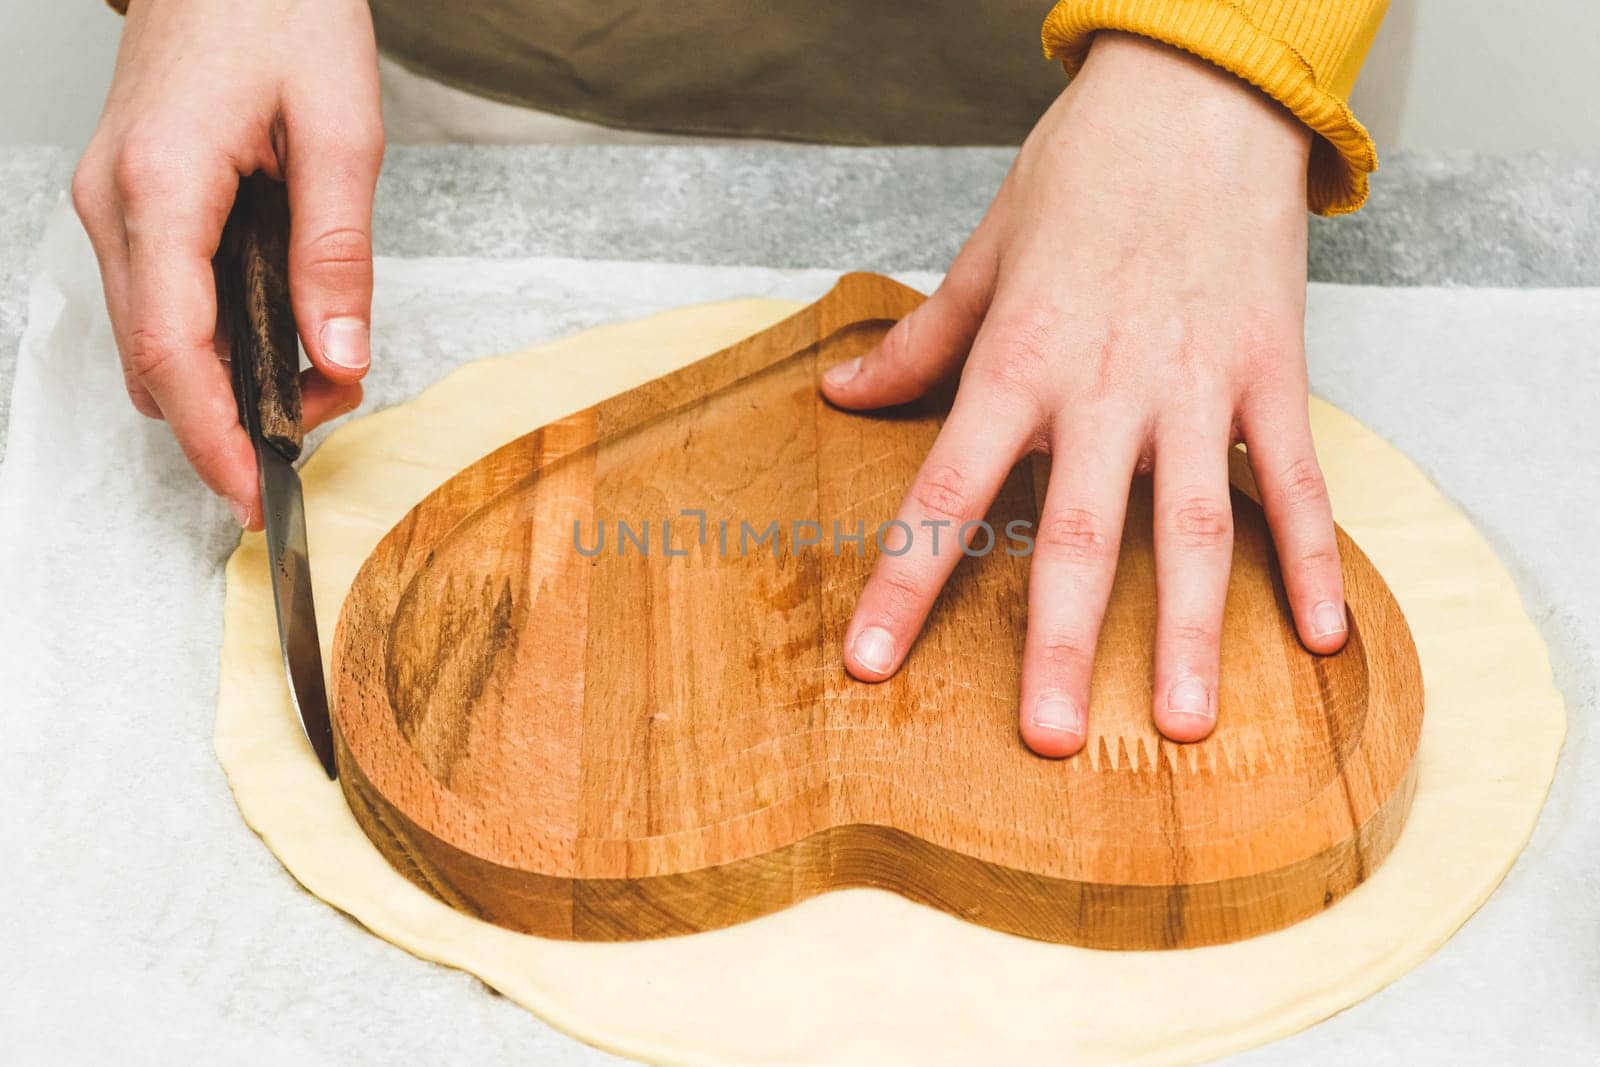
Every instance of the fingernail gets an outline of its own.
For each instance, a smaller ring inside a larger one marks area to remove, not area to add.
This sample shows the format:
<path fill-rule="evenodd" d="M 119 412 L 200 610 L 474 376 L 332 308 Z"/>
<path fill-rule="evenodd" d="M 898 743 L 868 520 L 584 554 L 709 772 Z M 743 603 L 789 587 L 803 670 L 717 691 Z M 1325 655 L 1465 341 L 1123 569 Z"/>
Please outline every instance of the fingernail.
<path fill-rule="evenodd" d="M 833 387 L 843 386 L 853 379 L 859 373 L 862 363 L 861 357 L 856 357 L 843 363 L 836 365 L 828 370 L 824 376 L 826 383 Z"/>
<path fill-rule="evenodd" d="M 1036 703 L 1031 716 L 1031 723 L 1035 728 L 1053 732 L 1081 735 L 1083 731 L 1082 719 L 1074 702 L 1068 697 L 1056 695 L 1048 695 L 1039 699 Z"/>
<path fill-rule="evenodd" d="M 885 629 L 878 627 L 869 627 L 860 632 L 853 643 L 852 648 L 853 655 L 858 665 L 874 673 L 885 674 L 892 669 L 894 661 L 894 645 L 892 637 Z"/>
<path fill-rule="evenodd" d="M 1170 687 L 1168 697 L 1168 708 L 1169 712 L 1200 717 L 1210 720 L 1215 718 L 1208 688 L 1202 680 L 1196 677 L 1191 676 L 1180 679 Z"/>
<path fill-rule="evenodd" d="M 1312 629 L 1314 637 L 1326 637 L 1345 632 L 1347 628 L 1345 612 L 1341 606 L 1332 602 L 1324 601 L 1315 606 L 1312 613 Z"/>
<path fill-rule="evenodd" d="M 245 505 L 238 501 L 233 500 L 229 500 L 228 503 L 230 509 L 238 524 L 242 528 L 249 528 L 250 511 Z"/>
<path fill-rule="evenodd" d="M 327 321 L 321 330 L 320 341 L 324 358 L 328 361 L 350 370 L 363 370 L 370 364 L 370 342 L 368 325 L 363 321 L 355 318 L 338 318 Z"/>

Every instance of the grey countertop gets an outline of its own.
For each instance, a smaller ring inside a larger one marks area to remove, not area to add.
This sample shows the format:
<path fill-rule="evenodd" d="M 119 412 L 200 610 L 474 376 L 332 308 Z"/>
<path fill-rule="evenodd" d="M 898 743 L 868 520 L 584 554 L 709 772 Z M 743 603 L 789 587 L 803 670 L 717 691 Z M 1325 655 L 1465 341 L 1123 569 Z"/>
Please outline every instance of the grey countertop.
<path fill-rule="evenodd" d="M 756 146 L 584 147 L 445 147 L 392 147 L 384 170 L 375 217 L 375 246 L 381 256 L 542 256 L 896 270 L 944 269 L 979 218 L 1012 157 L 1008 149 L 863 149 Z M 1311 280 L 1391 285 L 1600 286 L 1600 155 L 1540 154 L 1500 157 L 1471 154 L 1393 153 L 1374 177 L 1371 203 L 1354 217 L 1312 221 L 1310 257 Z M 51 208 L 69 181 L 74 159 L 66 149 L 51 146 L 0 146 L 0 456 L 3 452 L 17 347 L 23 329 L 33 252 Z"/>

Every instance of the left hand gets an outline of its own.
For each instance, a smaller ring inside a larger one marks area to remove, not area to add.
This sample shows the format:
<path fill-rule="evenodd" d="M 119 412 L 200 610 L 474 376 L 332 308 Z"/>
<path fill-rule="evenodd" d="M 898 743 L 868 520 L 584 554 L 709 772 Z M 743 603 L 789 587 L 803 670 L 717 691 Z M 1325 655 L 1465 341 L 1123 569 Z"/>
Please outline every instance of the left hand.
<path fill-rule="evenodd" d="M 1073 755 L 1088 737 L 1089 684 L 1100 623 L 1110 594 L 1130 480 L 1138 469 L 1153 469 L 1158 596 L 1153 717 L 1162 734 L 1181 742 L 1205 737 L 1216 723 L 1220 637 L 1233 540 L 1226 452 L 1239 439 L 1246 440 L 1301 640 L 1316 653 L 1343 646 L 1346 626 L 1341 573 L 1329 505 L 1309 432 L 1303 338 L 1306 242 L 1305 184 L 1311 134 L 1283 108 L 1233 75 L 1162 44 L 1118 34 L 1100 34 L 1082 71 L 1030 134 L 987 214 L 932 297 L 860 360 L 830 370 L 824 395 L 842 408 L 869 409 L 910 402 L 959 369 L 962 377 L 953 408 L 897 517 L 914 531 L 982 519 L 1011 468 L 1030 451 L 1049 452 L 1054 463 L 1030 567 L 1029 626 L 1021 678 L 1021 734 L 1032 750 L 1047 756 Z M 898 670 L 961 553 L 932 551 L 930 537 L 915 534 L 909 552 L 879 557 L 846 634 L 845 666 L 858 680 L 881 681 Z"/>

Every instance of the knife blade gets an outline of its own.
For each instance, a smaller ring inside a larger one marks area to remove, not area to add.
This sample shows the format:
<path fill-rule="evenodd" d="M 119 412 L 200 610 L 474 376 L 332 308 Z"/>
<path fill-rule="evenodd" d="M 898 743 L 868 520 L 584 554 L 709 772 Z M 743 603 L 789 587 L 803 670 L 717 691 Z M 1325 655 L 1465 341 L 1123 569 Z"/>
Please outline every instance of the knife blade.
<path fill-rule="evenodd" d="M 219 311 L 230 344 L 232 376 L 240 420 L 254 445 L 257 460 L 272 591 L 289 692 L 309 744 L 330 780 L 338 775 L 312 590 L 302 487 L 293 463 L 303 447 L 297 330 L 288 290 L 289 207 L 285 186 L 259 172 L 242 180 L 215 259 Z"/>

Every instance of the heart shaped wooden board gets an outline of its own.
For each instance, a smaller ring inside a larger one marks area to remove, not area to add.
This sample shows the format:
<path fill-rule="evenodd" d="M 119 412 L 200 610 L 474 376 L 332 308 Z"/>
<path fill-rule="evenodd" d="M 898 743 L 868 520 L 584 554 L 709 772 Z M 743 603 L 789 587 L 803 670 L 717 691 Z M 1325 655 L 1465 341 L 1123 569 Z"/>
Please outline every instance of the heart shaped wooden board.
<path fill-rule="evenodd" d="M 1268 534 L 1241 464 L 1235 463 L 1236 540 L 1224 630 L 1219 726 L 1206 741 L 1182 746 L 1162 739 L 1149 719 L 1154 587 L 1148 488 L 1136 483 L 1095 668 L 1088 746 L 1060 762 L 1033 756 L 1017 737 L 1018 670 L 1027 614 L 1027 557 L 998 549 L 962 562 L 903 669 L 883 685 L 852 681 L 840 663 L 843 632 L 877 550 L 872 533 L 893 515 L 942 423 L 940 402 L 867 416 L 833 409 L 818 397 L 819 373 L 866 350 L 923 297 L 885 278 L 851 274 L 818 303 L 729 349 L 528 434 L 466 468 L 425 499 L 380 542 L 357 576 L 339 619 L 333 662 L 337 756 L 345 795 L 363 829 L 399 872 L 459 910 L 518 931 L 562 939 L 627 940 L 695 932 L 741 922 L 841 886 L 881 886 L 977 923 L 1039 939 L 1110 948 L 1167 948 L 1229 941 L 1281 927 L 1327 907 L 1368 877 L 1398 838 L 1410 805 L 1422 711 L 1422 680 L 1411 636 L 1391 593 L 1355 544 L 1339 533 L 1352 629 L 1341 654 L 1317 658 L 1295 639 Z M 994 529 L 1036 517 L 1047 474 L 1043 460 L 1018 465 L 987 517 Z M 820 545 L 795 545 L 794 521 L 819 523 Z M 846 536 L 865 526 L 866 546 L 831 543 L 834 520 Z M 778 521 L 777 552 L 753 541 Z"/>

